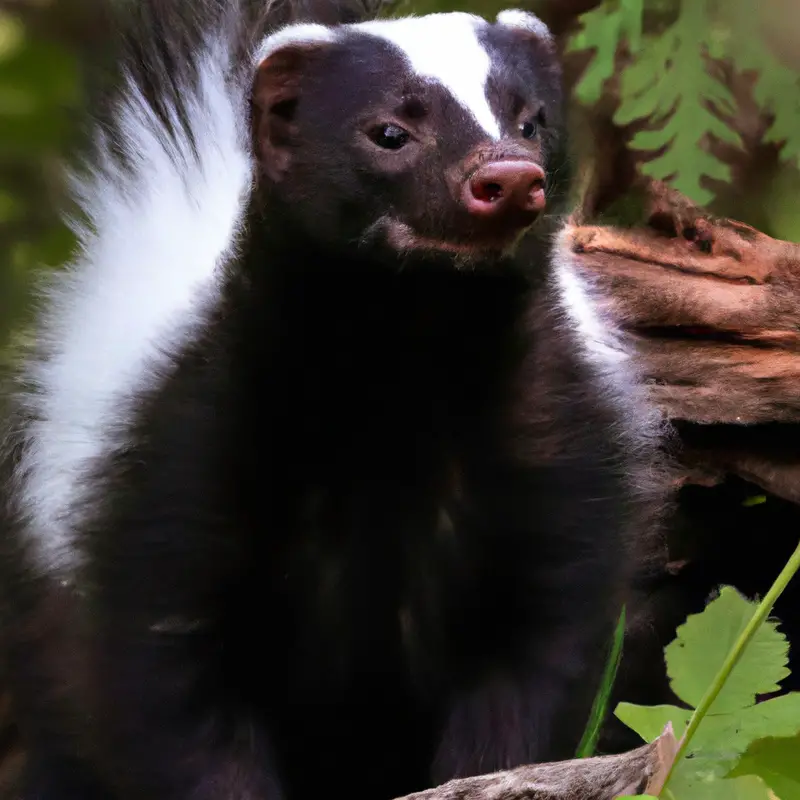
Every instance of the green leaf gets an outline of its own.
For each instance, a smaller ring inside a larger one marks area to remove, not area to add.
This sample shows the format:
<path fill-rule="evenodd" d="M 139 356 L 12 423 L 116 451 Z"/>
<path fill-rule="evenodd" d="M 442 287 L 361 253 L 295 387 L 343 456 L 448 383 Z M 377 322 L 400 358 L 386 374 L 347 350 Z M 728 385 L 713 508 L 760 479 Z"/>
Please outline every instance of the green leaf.
<path fill-rule="evenodd" d="M 626 39 L 630 52 L 637 52 L 641 45 L 641 28 L 643 9 L 643 0 L 621 0 L 615 5 L 607 1 L 581 16 L 582 28 L 568 40 L 565 50 L 567 53 L 585 50 L 595 50 L 595 55 L 574 89 L 575 95 L 584 104 L 591 105 L 598 101 L 602 93 L 604 84 L 614 74 L 616 56 L 620 41 Z"/>
<path fill-rule="evenodd" d="M 800 693 L 794 692 L 765 701 L 731 714 L 710 715 L 706 717 L 697 734 L 700 745 L 707 749 L 720 749 L 726 744 L 742 752 L 755 740 L 767 736 L 790 737 L 800 733 Z"/>
<path fill-rule="evenodd" d="M 621 659 L 624 639 L 626 619 L 626 612 L 623 606 L 612 642 L 608 658 L 597 694 L 591 710 L 590 717 L 576 753 L 576 758 L 586 758 L 593 755 L 607 714 L 609 700 L 616 677 Z"/>
<path fill-rule="evenodd" d="M 734 770 L 730 773 L 731 777 L 752 775 L 761 778 L 781 800 L 792 800 L 800 797 L 800 737 L 770 737 L 754 742 L 743 756 Z"/>
<path fill-rule="evenodd" d="M 609 11 L 606 6 L 602 5 L 582 16 L 583 29 L 567 43 L 566 52 L 571 52 L 576 50 L 595 49 L 595 56 L 574 88 L 575 95 L 584 104 L 591 105 L 600 98 L 605 81 L 613 74 L 615 57 L 620 33 L 618 15 Z"/>
<path fill-rule="evenodd" d="M 746 776 L 728 779 L 720 779 L 715 776 L 692 775 L 679 773 L 671 784 L 664 797 L 673 800 L 776 800 L 770 796 L 768 786 L 757 776 Z"/>
<path fill-rule="evenodd" d="M 778 766 L 762 765 L 760 773 L 743 754 L 757 752 L 757 743 L 767 737 L 785 737 L 796 748 L 800 734 L 800 693 L 790 693 L 756 704 L 756 695 L 778 689 L 777 683 L 787 675 L 788 643 L 772 621 L 759 626 L 692 738 L 685 737 L 688 722 L 695 712 L 672 705 L 649 707 L 620 703 L 615 711 L 617 717 L 647 741 L 652 741 L 660 735 L 667 723 L 671 721 L 677 737 L 686 739 L 684 756 L 675 763 L 664 798 L 674 800 L 768 800 L 768 771 L 779 772 Z M 686 703 L 696 707 L 758 607 L 730 587 L 725 587 L 701 614 L 690 616 L 678 630 L 676 640 L 666 648 L 665 653 L 673 690 Z"/>
<path fill-rule="evenodd" d="M 713 780 L 720 780 L 727 776 L 750 745 L 768 734 L 792 736 L 800 731 L 800 694 L 796 693 L 768 701 L 734 713 L 706 716 L 686 751 L 686 757 L 677 764 L 671 787 L 677 785 L 674 781 L 685 786 L 700 788 L 705 792 L 708 783 Z M 683 794 L 676 791 L 676 796 L 682 800 Z"/>
<path fill-rule="evenodd" d="M 741 138 L 713 112 L 713 108 L 729 113 L 734 108 L 734 99 L 728 88 L 707 71 L 704 53 L 711 16 L 708 0 L 683 0 L 677 21 L 659 36 L 649 37 L 634 63 L 624 71 L 621 82 L 621 103 L 614 117 L 616 124 L 625 125 L 639 119 L 650 119 L 655 128 L 636 133 L 630 144 L 633 150 L 664 151 L 643 166 L 644 173 L 663 180 L 672 180 L 674 186 L 700 203 L 708 202 L 713 197 L 700 183 L 702 175 L 729 182 L 730 169 L 703 148 L 703 142 L 709 134 L 739 147 Z"/>
<path fill-rule="evenodd" d="M 661 101 L 658 92 L 659 74 L 668 55 L 665 49 L 669 47 L 672 40 L 665 37 L 660 37 L 648 41 L 649 46 L 642 51 L 637 58 L 622 74 L 620 86 L 621 103 L 614 116 L 614 121 L 620 125 L 626 125 L 635 120 L 650 117 L 658 112 Z"/>
<path fill-rule="evenodd" d="M 755 606 L 731 587 L 725 587 L 718 598 L 711 602 L 701 614 L 693 615 L 677 630 L 677 639 L 664 650 L 672 689 L 680 699 L 693 707 L 697 705 L 752 615 Z M 777 691 L 781 680 L 788 676 L 788 644 L 774 622 L 767 622 L 758 631 L 710 709 L 710 715 L 740 710 L 754 704 L 756 695 Z"/>
<path fill-rule="evenodd" d="M 640 51 L 642 39 L 642 22 L 644 11 L 644 0 L 621 0 L 622 29 L 627 38 L 628 49 L 633 54 Z"/>
<path fill-rule="evenodd" d="M 800 731 L 800 692 L 773 699 L 732 714 L 709 715 L 704 720 L 686 754 L 687 758 L 677 765 L 673 785 L 683 787 L 674 794 L 680 800 L 689 797 L 707 797 L 709 782 L 720 780 L 726 776 L 750 744 L 768 734 L 794 733 Z M 657 739 L 668 722 L 672 722 L 676 737 L 682 737 L 692 712 L 675 706 L 665 705 L 649 707 L 620 702 L 615 712 L 616 716 L 648 742 Z M 744 789 L 751 793 L 755 788 L 748 786 L 729 785 L 726 781 L 725 786 L 727 791 Z"/>
<path fill-rule="evenodd" d="M 644 706 L 623 702 L 618 704 L 614 713 L 621 721 L 641 736 L 645 742 L 654 741 L 663 731 L 667 723 L 671 722 L 677 739 L 681 737 L 691 715 L 693 711 L 670 705 Z"/>
<path fill-rule="evenodd" d="M 800 108 L 800 86 L 795 75 L 793 73 L 781 76 L 772 75 L 770 80 L 762 77 L 759 82 L 764 84 L 763 89 L 764 107 L 775 115 L 774 120 L 764 137 L 765 142 L 783 143 L 781 154 L 785 160 L 790 160 L 800 164 Z"/>

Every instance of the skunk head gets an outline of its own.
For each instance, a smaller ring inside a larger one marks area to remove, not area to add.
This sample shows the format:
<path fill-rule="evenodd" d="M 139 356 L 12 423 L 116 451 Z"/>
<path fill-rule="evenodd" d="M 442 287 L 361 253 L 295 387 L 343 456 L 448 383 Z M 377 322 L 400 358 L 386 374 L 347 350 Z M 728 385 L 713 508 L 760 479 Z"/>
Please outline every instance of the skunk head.
<path fill-rule="evenodd" d="M 564 151 L 559 67 L 549 30 L 535 16 L 519 11 L 504 11 L 493 24 L 460 12 L 338 26 L 293 25 L 266 38 L 259 52 L 253 92 L 253 131 L 261 177 L 275 201 L 306 236 L 331 243 L 376 244 L 399 251 L 430 251 L 468 255 L 507 251 L 545 211 L 557 192 Z"/>

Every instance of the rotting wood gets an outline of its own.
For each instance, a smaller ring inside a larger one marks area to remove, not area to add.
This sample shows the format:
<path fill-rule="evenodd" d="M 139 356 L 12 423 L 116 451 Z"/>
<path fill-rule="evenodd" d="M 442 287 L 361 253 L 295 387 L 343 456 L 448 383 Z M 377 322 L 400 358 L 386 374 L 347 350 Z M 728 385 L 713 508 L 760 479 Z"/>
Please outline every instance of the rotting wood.
<path fill-rule="evenodd" d="M 685 466 L 712 483 L 714 474 L 735 473 L 787 499 L 800 503 L 800 449 L 771 441 L 764 429 L 774 425 L 800 422 L 800 245 L 775 239 L 742 223 L 713 217 L 661 183 L 649 184 L 643 224 L 635 227 L 588 225 L 573 221 L 567 229 L 567 241 L 581 270 L 598 286 L 606 312 L 630 334 L 650 396 L 669 419 L 681 423 Z M 722 426 L 714 436 L 698 430 L 699 426 Z"/>
<path fill-rule="evenodd" d="M 653 207 L 645 226 L 631 229 L 574 224 L 568 227 L 569 242 L 579 266 L 597 282 L 610 313 L 633 336 L 653 398 L 672 419 L 701 423 L 752 424 L 800 420 L 800 245 L 777 240 L 743 224 L 728 220 L 714 220 L 679 196 L 669 205 L 674 193 L 664 191 L 653 198 Z"/>

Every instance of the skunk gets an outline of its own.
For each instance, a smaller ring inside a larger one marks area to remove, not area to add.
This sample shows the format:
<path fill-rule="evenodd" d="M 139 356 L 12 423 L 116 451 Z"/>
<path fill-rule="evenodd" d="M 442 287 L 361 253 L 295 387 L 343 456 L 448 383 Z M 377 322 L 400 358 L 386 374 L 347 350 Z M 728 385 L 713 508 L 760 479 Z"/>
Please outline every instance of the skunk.
<path fill-rule="evenodd" d="M 568 256 L 560 233 L 570 174 L 558 53 L 548 28 L 530 13 L 506 9 L 492 22 L 462 12 L 334 24 L 296 21 L 272 29 L 238 2 L 137 0 L 111 116 L 97 123 L 93 154 L 73 179 L 79 253 L 44 285 L 32 346 L 16 375 L 3 450 L 0 580 L 5 667 L 28 756 L 20 796 L 27 800 L 309 800 L 321 792 L 384 800 L 461 777 L 574 754 L 589 713 L 632 566 L 630 539 L 648 492 L 642 490 L 658 427 L 639 398 L 625 347 Z"/>

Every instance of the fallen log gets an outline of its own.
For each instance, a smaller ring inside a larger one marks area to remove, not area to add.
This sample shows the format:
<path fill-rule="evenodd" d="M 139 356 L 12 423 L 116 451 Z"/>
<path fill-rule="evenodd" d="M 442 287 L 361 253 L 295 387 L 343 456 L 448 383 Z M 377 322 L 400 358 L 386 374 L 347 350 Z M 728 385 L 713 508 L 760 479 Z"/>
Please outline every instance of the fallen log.
<path fill-rule="evenodd" d="M 646 189 L 643 224 L 632 227 L 588 225 L 574 219 L 568 227 L 567 240 L 579 268 L 598 286 L 605 309 L 630 336 L 651 398 L 676 425 L 683 442 L 681 458 L 694 477 L 712 481 L 726 473 L 734 473 L 794 502 L 800 502 L 800 464 L 797 435 L 789 448 L 785 430 L 776 436 L 759 427 L 756 434 L 743 426 L 767 426 L 800 422 L 800 245 L 775 239 L 740 222 L 715 218 L 663 184 L 653 183 Z"/>

